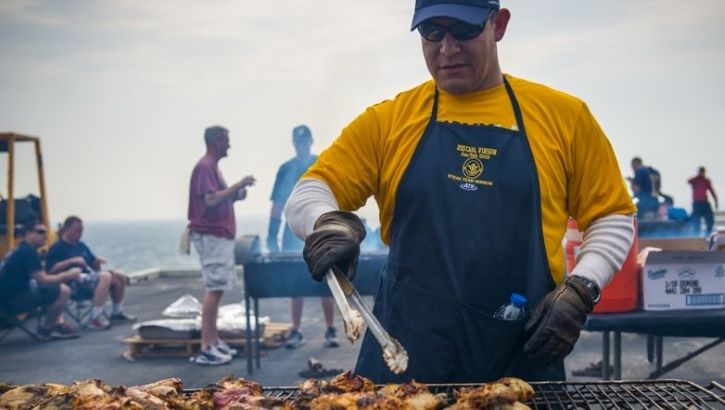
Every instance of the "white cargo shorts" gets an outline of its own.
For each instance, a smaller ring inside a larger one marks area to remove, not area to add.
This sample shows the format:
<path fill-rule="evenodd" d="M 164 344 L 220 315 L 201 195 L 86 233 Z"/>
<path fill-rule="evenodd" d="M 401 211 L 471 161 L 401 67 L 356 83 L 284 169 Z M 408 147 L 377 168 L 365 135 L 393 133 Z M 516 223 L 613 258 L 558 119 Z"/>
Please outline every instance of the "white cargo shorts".
<path fill-rule="evenodd" d="M 202 276 L 205 282 L 206 291 L 227 291 L 232 289 L 236 281 L 236 277 L 234 257 L 234 249 L 235 241 L 230 239 L 210 235 L 206 235 L 192 232 L 190 237 L 200 259 Z"/>

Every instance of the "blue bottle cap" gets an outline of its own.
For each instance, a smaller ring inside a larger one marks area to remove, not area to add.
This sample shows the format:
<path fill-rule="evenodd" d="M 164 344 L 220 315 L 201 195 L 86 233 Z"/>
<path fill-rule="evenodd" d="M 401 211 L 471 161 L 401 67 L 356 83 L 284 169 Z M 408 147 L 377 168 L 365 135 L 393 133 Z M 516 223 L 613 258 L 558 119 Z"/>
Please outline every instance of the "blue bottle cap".
<path fill-rule="evenodd" d="M 516 293 L 512 293 L 510 297 L 510 303 L 511 303 L 518 307 L 525 307 L 527 304 L 527 298 L 524 296 Z"/>

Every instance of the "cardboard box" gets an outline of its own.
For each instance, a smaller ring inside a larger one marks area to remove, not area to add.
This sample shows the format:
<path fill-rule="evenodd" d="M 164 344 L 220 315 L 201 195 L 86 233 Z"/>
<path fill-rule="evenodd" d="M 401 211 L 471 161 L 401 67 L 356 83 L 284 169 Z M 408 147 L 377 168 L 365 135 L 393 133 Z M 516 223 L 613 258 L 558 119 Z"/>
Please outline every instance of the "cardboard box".
<path fill-rule="evenodd" d="M 643 289 L 643 309 L 652 311 L 661 310 L 725 308 L 725 252 L 703 252 L 687 251 L 675 252 L 663 251 L 661 252 L 650 252 L 643 271 L 642 283 Z"/>
<path fill-rule="evenodd" d="M 681 237 L 679 238 L 640 238 L 638 244 L 639 249 L 640 251 L 648 247 L 658 248 L 664 251 L 708 251 L 708 243 L 705 238 L 697 237 Z"/>

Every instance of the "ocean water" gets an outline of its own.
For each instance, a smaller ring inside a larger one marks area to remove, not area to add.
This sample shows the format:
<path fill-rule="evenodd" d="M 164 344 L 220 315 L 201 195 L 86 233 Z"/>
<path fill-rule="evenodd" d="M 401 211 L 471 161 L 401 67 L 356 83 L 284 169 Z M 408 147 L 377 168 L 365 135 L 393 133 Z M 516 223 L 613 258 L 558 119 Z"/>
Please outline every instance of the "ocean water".
<path fill-rule="evenodd" d="M 170 268 L 198 268 L 198 260 L 193 250 L 191 255 L 179 255 L 178 250 L 179 239 L 188 221 L 180 220 L 136 221 L 86 221 L 83 239 L 95 254 L 106 257 L 109 261 L 108 268 L 121 269 L 128 272 L 157 267 Z M 266 250 L 265 240 L 267 235 L 268 221 L 268 215 L 237 215 L 237 239 L 246 234 L 259 235 L 264 252 Z M 718 212 L 716 225 L 725 226 L 725 212 Z M 369 232 L 367 236 L 377 238 L 377 233 Z M 664 236 L 661 231 L 655 236 Z M 375 244 L 376 248 L 383 245 Z"/>
<path fill-rule="evenodd" d="M 109 261 L 108 269 L 121 269 L 128 272 L 157 267 L 170 268 L 197 268 L 199 264 L 197 257 L 193 250 L 191 255 L 180 255 L 178 251 L 179 239 L 187 223 L 187 220 L 161 220 L 157 221 L 84 221 L 84 232 L 82 240 L 87 244 L 96 255 L 106 257 Z M 266 238 L 268 217 L 264 216 L 237 216 L 237 238 L 247 234 L 259 235 L 260 238 Z"/>

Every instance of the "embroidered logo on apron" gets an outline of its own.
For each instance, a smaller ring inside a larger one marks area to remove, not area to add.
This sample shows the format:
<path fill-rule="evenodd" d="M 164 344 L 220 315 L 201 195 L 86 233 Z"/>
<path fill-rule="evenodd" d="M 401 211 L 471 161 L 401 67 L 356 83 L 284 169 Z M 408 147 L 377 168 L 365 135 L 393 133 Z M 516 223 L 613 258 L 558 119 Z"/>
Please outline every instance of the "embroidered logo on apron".
<path fill-rule="evenodd" d="M 463 190 L 470 191 L 474 191 L 478 190 L 478 186 L 493 186 L 493 181 L 479 178 L 483 175 L 484 169 L 484 161 L 488 160 L 497 155 L 497 149 L 493 148 L 479 147 L 458 144 L 456 149 L 463 161 L 461 167 L 461 174 L 448 173 L 448 178 L 454 182 L 459 183 L 459 187 Z"/>
<path fill-rule="evenodd" d="M 465 160 L 462 167 L 462 170 L 465 176 L 469 178 L 476 178 L 480 176 L 483 172 L 483 163 L 477 158 L 470 158 Z"/>

